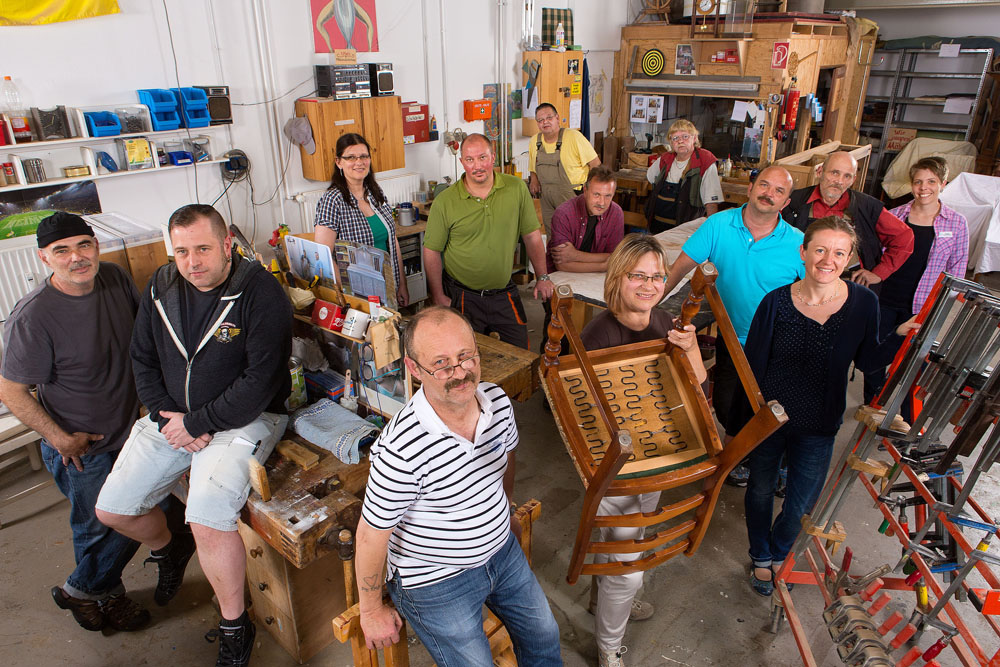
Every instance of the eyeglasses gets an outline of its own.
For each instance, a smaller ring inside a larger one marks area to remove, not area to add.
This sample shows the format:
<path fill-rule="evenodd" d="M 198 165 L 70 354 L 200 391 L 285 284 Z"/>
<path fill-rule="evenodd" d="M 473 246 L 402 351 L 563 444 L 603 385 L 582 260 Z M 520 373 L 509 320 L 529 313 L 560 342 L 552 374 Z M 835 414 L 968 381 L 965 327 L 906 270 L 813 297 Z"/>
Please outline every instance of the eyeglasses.
<path fill-rule="evenodd" d="M 554 115 L 550 115 L 548 116 L 540 117 L 536 117 L 536 122 L 541 123 L 556 120 L 558 120 L 558 116 Z"/>
<path fill-rule="evenodd" d="M 337 159 L 339 159 L 347 161 L 353 164 L 355 162 L 359 160 L 364 161 L 368 161 L 372 158 L 368 153 L 363 155 L 344 155 Z"/>
<path fill-rule="evenodd" d="M 446 366 L 442 366 L 432 370 L 424 367 L 414 359 L 410 357 L 419 368 L 439 380 L 446 380 L 453 377 L 456 367 L 461 367 L 465 370 L 470 371 L 475 369 L 479 365 L 480 354 L 477 352 L 462 359 L 456 364 Z"/>
<path fill-rule="evenodd" d="M 650 282 L 654 284 L 659 283 L 665 283 L 667 279 L 666 275 L 657 273 L 652 275 L 647 275 L 643 273 L 626 273 L 627 278 L 632 282 L 637 283 L 643 283 Z"/>
<path fill-rule="evenodd" d="M 678 142 L 687 141 L 692 139 L 692 135 L 688 134 L 675 134 L 669 138 L 670 142 L 674 143 Z"/>

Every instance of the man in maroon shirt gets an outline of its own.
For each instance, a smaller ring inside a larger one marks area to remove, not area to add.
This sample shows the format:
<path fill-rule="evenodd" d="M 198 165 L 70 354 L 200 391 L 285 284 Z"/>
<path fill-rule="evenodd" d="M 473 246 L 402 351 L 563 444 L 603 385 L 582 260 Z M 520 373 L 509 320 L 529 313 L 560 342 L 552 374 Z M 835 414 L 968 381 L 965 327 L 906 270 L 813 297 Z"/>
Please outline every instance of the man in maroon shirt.
<path fill-rule="evenodd" d="M 616 182 L 612 171 L 603 167 L 597 167 L 590 170 L 582 193 L 559 206 L 553 215 L 551 226 L 551 236 L 548 240 L 546 253 L 547 271 L 552 273 L 558 270 L 572 272 L 606 272 L 607 258 L 624 236 L 624 215 L 620 206 L 612 201 L 616 188 Z"/>
<path fill-rule="evenodd" d="M 557 271 L 604 273 L 607 269 L 607 259 L 624 237 L 624 215 L 620 206 L 612 201 L 616 188 L 616 181 L 613 172 L 605 167 L 596 167 L 591 169 L 581 194 L 563 203 L 555 210 L 551 222 L 551 238 L 547 240 L 546 260 L 548 274 Z M 551 317 L 551 308 L 548 301 L 543 301 L 545 315 L 540 352 L 544 350 L 547 327 Z M 563 337 L 563 354 L 568 353 L 568 341 Z"/>
<path fill-rule="evenodd" d="M 912 231 L 898 218 L 889 212 L 879 200 L 850 188 L 855 182 L 858 166 L 854 157 L 848 152 L 838 151 L 830 154 L 822 165 L 817 167 L 818 184 L 795 190 L 781 216 L 792 225 L 804 231 L 813 220 L 832 215 L 845 218 L 854 226 L 858 235 L 858 253 L 861 267 L 853 271 L 851 278 L 858 283 L 870 287 L 884 280 L 903 264 L 912 252 L 914 243 Z"/>

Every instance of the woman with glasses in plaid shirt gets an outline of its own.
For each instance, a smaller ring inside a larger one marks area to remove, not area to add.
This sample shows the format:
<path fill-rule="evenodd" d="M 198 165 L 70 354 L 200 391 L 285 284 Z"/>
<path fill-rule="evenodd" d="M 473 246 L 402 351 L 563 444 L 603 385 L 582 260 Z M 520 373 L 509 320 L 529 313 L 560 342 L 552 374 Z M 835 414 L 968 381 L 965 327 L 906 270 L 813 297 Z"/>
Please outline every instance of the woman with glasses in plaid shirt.
<path fill-rule="evenodd" d="M 371 149 L 364 137 L 354 132 L 340 136 L 336 144 L 336 160 L 330 187 L 318 203 L 315 218 L 315 240 L 332 248 L 338 238 L 371 246 L 388 253 L 396 284 L 396 300 L 399 307 L 407 305 L 409 298 L 405 277 L 402 272 L 401 252 L 395 232 L 395 224 L 391 208 L 371 169 Z"/>
<path fill-rule="evenodd" d="M 707 374 L 696 339 L 694 326 L 689 324 L 683 332 L 674 329 L 674 319 L 666 310 L 656 307 L 664 298 L 669 262 L 664 249 L 652 235 L 628 234 L 608 258 L 604 294 L 608 309 L 597 316 L 584 328 L 580 338 L 588 351 L 665 338 L 684 351 L 699 382 L 705 383 Z M 594 576 L 591 587 L 590 612 L 595 615 L 595 634 L 601 667 L 624 667 L 622 643 L 628 620 L 647 620 L 654 612 L 652 604 L 634 599 L 642 585 L 642 571 L 622 575 Z M 659 505 L 659 491 L 633 496 L 607 496 L 601 502 L 597 514 L 605 516 L 654 511 Z M 600 540 L 643 539 L 643 528 L 600 528 Z M 642 553 L 628 554 L 597 554 L 595 562 L 638 560 Z"/>
<path fill-rule="evenodd" d="M 914 163 L 909 170 L 913 200 L 890 211 L 912 230 L 914 237 L 914 251 L 899 268 L 883 282 L 879 294 L 880 316 L 880 334 L 882 335 L 920 311 L 939 275 L 946 272 L 959 278 L 964 278 L 968 262 L 969 246 L 969 232 L 966 217 L 940 202 L 939 195 L 947 183 L 948 173 L 947 163 L 940 157 L 926 157 Z M 885 368 L 865 374 L 864 401 L 868 404 L 881 390 L 886 378 Z"/>

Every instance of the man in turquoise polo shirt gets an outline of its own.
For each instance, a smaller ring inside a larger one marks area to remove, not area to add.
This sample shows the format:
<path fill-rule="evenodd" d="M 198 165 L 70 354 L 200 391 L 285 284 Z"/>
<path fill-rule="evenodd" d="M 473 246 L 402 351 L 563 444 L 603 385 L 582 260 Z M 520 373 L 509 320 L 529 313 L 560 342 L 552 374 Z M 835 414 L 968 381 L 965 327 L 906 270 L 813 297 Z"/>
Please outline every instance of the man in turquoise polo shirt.
<path fill-rule="evenodd" d="M 760 302 L 769 291 L 793 282 L 804 275 L 804 265 L 799 253 L 804 234 L 780 218 L 780 211 L 788 202 L 793 186 L 791 175 L 781 166 L 772 166 L 762 170 L 748 188 L 748 203 L 741 207 L 720 212 L 709 217 L 684 245 L 681 254 L 671 269 L 665 293 L 669 293 L 683 277 L 698 264 L 710 260 L 717 268 L 719 273 L 716 285 L 740 342 L 744 345 L 752 318 Z M 718 419 L 726 430 L 727 439 L 732 437 L 738 429 L 729 425 L 735 398 L 743 389 L 728 351 L 720 335 L 716 343 L 716 360 L 713 391 L 713 405 Z M 740 482 L 738 473 L 730 478 L 736 483 Z"/>
<path fill-rule="evenodd" d="M 424 238 L 423 256 L 428 286 L 433 303 L 453 307 L 465 315 L 478 333 L 497 332 L 501 340 L 528 349 L 529 345 L 525 312 L 516 286 L 511 280 L 515 247 L 519 237 L 524 241 L 528 256 L 536 270 L 545 271 L 546 261 L 539 221 L 528 189 L 522 179 L 493 171 L 494 157 L 491 143 L 482 134 L 471 134 L 463 141 L 460 152 L 465 175 L 436 198 L 430 212 Z M 538 277 L 534 290 L 535 298 L 550 299 L 555 287 L 546 273 Z"/>

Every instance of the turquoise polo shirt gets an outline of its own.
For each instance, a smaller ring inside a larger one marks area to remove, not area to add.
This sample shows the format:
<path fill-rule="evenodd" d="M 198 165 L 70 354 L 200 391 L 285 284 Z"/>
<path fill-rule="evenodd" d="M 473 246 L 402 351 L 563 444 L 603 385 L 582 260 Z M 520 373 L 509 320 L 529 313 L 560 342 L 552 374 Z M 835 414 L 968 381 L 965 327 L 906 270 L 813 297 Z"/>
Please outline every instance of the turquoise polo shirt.
<path fill-rule="evenodd" d="M 755 311 L 766 294 L 779 287 L 787 285 L 804 276 L 804 264 L 799 253 L 804 234 L 780 218 L 772 234 L 755 241 L 743 221 L 744 206 L 711 215 L 682 247 L 683 252 L 699 264 L 709 260 L 718 268 L 717 288 L 741 343 L 745 344 L 749 328 Z"/>

